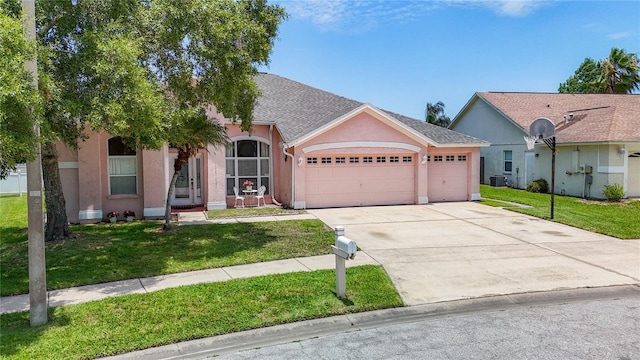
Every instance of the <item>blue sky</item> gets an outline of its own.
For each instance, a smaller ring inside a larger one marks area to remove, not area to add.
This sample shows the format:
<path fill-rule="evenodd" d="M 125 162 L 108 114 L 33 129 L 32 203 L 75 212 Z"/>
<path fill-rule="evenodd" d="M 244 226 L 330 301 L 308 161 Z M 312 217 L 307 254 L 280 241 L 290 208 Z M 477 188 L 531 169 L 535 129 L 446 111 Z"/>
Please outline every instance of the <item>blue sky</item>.
<path fill-rule="evenodd" d="M 281 25 L 269 66 L 260 70 L 289 78 L 336 94 L 423 120 L 426 102 L 444 101 L 446 114 L 453 119 L 476 91 L 557 92 L 559 84 L 572 75 L 587 56 L 597 60 L 607 57 L 612 47 L 619 47 L 636 54 L 640 53 L 640 1 L 467 1 L 459 0 L 423 1 L 289 0 L 274 1 L 285 7 L 290 17 Z"/>

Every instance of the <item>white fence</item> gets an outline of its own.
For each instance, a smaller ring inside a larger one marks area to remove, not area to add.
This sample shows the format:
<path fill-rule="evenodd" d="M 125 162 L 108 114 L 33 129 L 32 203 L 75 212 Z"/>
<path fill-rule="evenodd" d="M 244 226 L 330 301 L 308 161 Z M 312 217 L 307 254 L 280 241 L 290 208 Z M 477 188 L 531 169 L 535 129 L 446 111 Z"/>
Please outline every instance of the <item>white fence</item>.
<path fill-rule="evenodd" d="M 27 181 L 26 166 L 18 166 L 17 169 L 9 174 L 6 179 L 0 180 L 0 194 L 17 194 L 21 196 L 27 192 Z"/>

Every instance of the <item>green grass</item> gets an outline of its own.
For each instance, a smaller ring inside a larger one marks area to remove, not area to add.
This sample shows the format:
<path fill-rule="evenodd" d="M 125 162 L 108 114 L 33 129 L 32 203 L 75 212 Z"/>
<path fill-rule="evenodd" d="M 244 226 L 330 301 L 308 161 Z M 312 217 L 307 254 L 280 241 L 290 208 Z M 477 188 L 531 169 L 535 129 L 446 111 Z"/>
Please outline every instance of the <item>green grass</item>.
<path fill-rule="evenodd" d="M 236 208 L 217 210 L 213 210 L 207 211 L 207 216 L 212 219 L 219 218 L 247 217 L 260 216 L 281 215 L 285 215 L 300 214 L 305 212 L 304 210 L 300 210 L 286 209 L 279 207 L 258 207 L 254 208 Z"/>
<path fill-rule="evenodd" d="M 27 196 L 0 196 L 0 244 L 5 243 L 12 243 L 20 240 L 26 235 L 27 227 Z"/>
<path fill-rule="evenodd" d="M 640 239 L 640 227 L 637 220 L 640 219 L 640 201 L 626 201 L 617 203 L 613 202 L 588 200 L 572 197 L 556 195 L 554 201 L 554 221 L 575 227 L 623 239 Z M 508 201 L 526 205 L 531 207 L 517 207 L 506 205 L 510 210 L 546 219 L 550 218 L 550 194 L 542 194 L 507 188 L 499 188 L 481 185 L 481 195 L 483 199 Z M 493 206 L 506 206 L 495 201 L 494 204 L 486 203 Z"/>
<path fill-rule="evenodd" d="M 48 290 L 127 279 L 283 259 L 287 258 L 328 254 L 334 241 L 333 232 L 318 220 L 291 220 L 289 221 L 178 226 L 170 232 L 161 232 L 161 223 L 141 221 L 131 223 L 103 224 L 72 226 L 72 230 L 76 238 L 60 242 L 46 243 L 47 284 Z M 0 242 L 1 296 L 28 293 L 28 272 L 27 235 L 25 229 L 18 226 L 6 226 L 3 218 L 1 227 L 3 236 Z"/>
<path fill-rule="evenodd" d="M 49 310 L 49 324 L 37 327 L 29 327 L 29 313 L 0 315 L 0 353 L 4 359 L 80 359 L 100 357 L 205 337 L 284 323 L 348 313 L 402 306 L 402 301 L 382 267 L 369 265 L 347 269 L 347 299 L 339 300 L 335 294 L 335 273 L 329 270 L 274 275 L 181 287 L 147 294 L 137 294 L 111 298 L 83 304 L 53 308 Z"/>

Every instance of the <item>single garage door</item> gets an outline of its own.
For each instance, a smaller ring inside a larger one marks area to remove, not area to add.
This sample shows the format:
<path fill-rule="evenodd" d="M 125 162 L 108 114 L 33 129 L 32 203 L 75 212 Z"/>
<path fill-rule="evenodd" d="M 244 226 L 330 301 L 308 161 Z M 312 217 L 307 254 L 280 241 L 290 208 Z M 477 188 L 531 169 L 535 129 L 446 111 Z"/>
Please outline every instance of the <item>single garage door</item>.
<path fill-rule="evenodd" d="M 437 155 L 429 157 L 428 182 L 428 194 L 429 202 L 456 201 L 465 201 L 469 200 L 468 167 L 467 155 L 451 154 L 453 155 Z"/>
<path fill-rule="evenodd" d="M 627 187 L 628 185 L 627 197 L 640 197 L 640 151 L 638 152 L 633 152 L 629 155 L 628 162 L 628 180 Z"/>
<path fill-rule="evenodd" d="M 415 160 L 413 155 L 396 155 L 364 154 L 362 155 L 326 155 L 310 156 L 306 158 L 305 171 L 306 180 L 305 195 L 306 206 L 310 208 L 358 206 L 404 204 L 415 204 L 415 182 L 414 165 Z"/>

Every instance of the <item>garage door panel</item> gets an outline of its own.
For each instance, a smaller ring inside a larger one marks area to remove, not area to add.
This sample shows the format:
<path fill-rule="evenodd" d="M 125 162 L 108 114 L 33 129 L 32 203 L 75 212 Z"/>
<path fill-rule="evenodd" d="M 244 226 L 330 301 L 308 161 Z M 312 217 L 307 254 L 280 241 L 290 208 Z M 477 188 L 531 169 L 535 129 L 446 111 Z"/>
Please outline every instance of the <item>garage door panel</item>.
<path fill-rule="evenodd" d="M 466 161 L 455 161 L 453 162 L 436 162 L 430 164 L 428 178 L 428 194 L 430 202 L 449 201 L 464 201 L 468 200 L 468 166 Z"/>
<path fill-rule="evenodd" d="M 308 207 L 364 206 L 368 205 L 411 204 L 415 203 L 414 163 L 361 163 L 307 164 L 306 175 L 306 189 L 305 200 Z"/>

